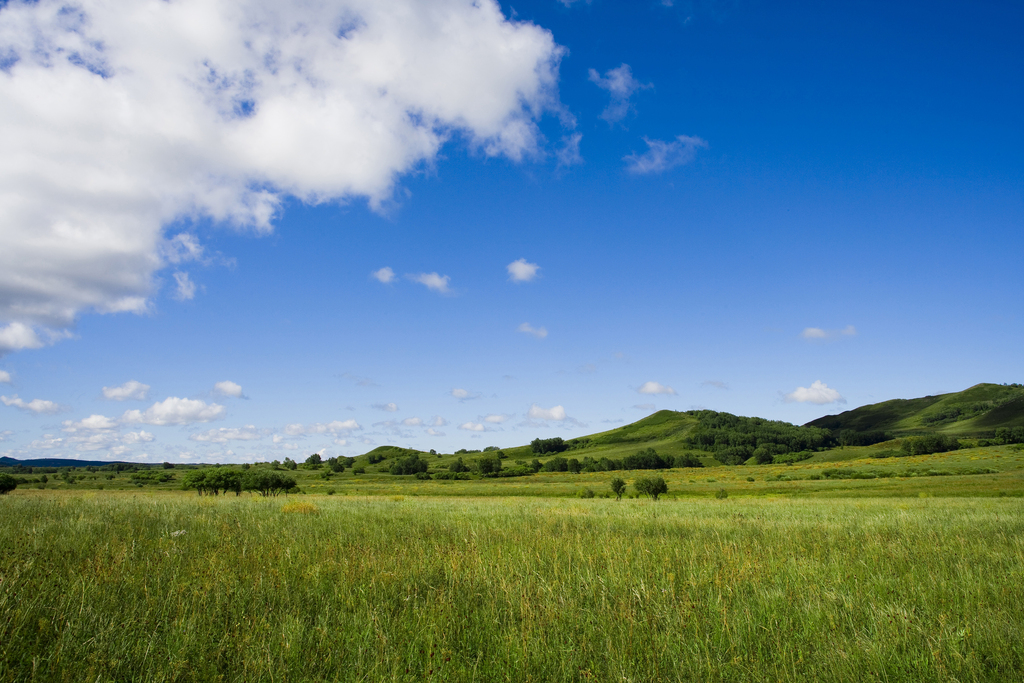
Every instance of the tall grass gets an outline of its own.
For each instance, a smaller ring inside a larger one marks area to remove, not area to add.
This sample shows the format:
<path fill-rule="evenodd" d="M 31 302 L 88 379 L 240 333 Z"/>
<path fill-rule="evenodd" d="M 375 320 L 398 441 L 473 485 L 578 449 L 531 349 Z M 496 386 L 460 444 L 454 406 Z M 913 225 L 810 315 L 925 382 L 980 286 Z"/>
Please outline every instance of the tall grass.
<path fill-rule="evenodd" d="M 1016 499 L 814 500 L 734 499 L 648 502 L 589 499 L 306 498 L 302 501 L 104 494 L 9 495 L 0 502 L 0 680 L 174 680 L 545 681 L 1012 680 L 1024 669 L 1024 501 Z"/>

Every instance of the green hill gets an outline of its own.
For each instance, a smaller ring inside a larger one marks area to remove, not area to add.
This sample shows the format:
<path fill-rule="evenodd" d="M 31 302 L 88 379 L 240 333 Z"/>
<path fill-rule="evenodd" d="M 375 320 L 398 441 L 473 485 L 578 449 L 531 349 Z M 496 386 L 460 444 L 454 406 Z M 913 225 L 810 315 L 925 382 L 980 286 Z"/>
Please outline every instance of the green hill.
<path fill-rule="evenodd" d="M 1024 427 L 1024 386 L 1017 384 L 1003 385 L 982 383 L 960 392 L 912 399 L 897 399 L 865 406 L 836 415 L 819 418 L 804 425 L 829 429 L 836 433 L 846 429 L 861 433 L 879 431 L 889 432 L 896 436 L 918 434 L 944 434 L 952 436 L 991 437 L 998 428 Z"/>

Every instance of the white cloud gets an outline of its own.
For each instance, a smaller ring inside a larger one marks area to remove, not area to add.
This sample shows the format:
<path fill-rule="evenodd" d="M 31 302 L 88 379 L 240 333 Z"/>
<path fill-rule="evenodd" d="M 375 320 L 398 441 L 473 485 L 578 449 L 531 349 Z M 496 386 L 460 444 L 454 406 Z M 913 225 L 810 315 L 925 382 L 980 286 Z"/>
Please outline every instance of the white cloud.
<path fill-rule="evenodd" d="M 11 383 L 11 375 L 6 371 L 0 370 L 0 383 L 4 383 L 9 384 Z"/>
<path fill-rule="evenodd" d="M 637 404 L 631 407 L 638 410 L 649 412 L 656 410 L 656 404 Z"/>
<path fill-rule="evenodd" d="M 13 436 L 14 432 L 10 430 L 4 430 L 0 432 L 0 442 L 9 440 L 11 436 Z"/>
<path fill-rule="evenodd" d="M 215 383 L 214 388 L 214 394 L 221 396 L 239 398 L 244 398 L 242 387 L 238 384 L 228 380 L 219 382 Z"/>
<path fill-rule="evenodd" d="M 418 417 L 412 417 L 401 420 L 401 424 L 407 426 L 423 426 L 423 420 Z"/>
<path fill-rule="evenodd" d="M 810 403 L 818 405 L 823 405 L 833 403 L 845 404 L 846 400 L 836 390 L 829 387 L 824 383 L 819 380 L 812 383 L 809 388 L 799 387 L 791 393 L 786 394 L 784 398 L 786 402 L 791 402 Z"/>
<path fill-rule="evenodd" d="M 643 394 L 658 395 L 656 394 L 676 395 L 677 393 L 672 387 L 663 385 L 655 381 L 647 381 L 637 389 L 638 393 Z"/>
<path fill-rule="evenodd" d="M 441 293 L 450 293 L 449 282 L 450 284 L 450 277 L 446 275 L 442 276 L 435 272 L 428 273 L 412 274 L 406 276 L 413 281 L 422 284 L 431 290 Z"/>
<path fill-rule="evenodd" d="M 800 336 L 805 339 L 812 340 L 821 340 L 832 339 L 844 336 L 855 336 L 857 332 L 856 328 L 852 325 L 848 325 L 840 330 L 828 330 L 820 328 L 808 327 L 802 331 Z"/>
<path fill-rule="evenodd" d="M 384 404 L 373 404 L 371 407 L 375 409 L 384 411 L 389 412 L 395 412 L 399 409 L 396 403 L 391 402 Z"/>
<path fill-rule="evenodd" d="M 482 395 L 478 392 L 471 392 L 462 388 L 453 388 L 450 393 L 454 397 L 462 401 L 475 400 Z"/>
<path fill-rule="evenodd" d="M 233 440 L 242 441 L 260 440 L 265 436 L 264 432 L 258 429 L 253 425 L 249 425 L 241 428 L 224 428 L 212 429 L 205 432 L 196 433 L 189 436 L 189 439 L 197 442 L 226 443 Z"/>
<path fill-rule="evenodd" d="M 561 405 L 555 406 L 549 409 L 544 409 L 533 403 L 528 413 L 528 417 L 532 419 L 544 420 L 563 421 L 567 419 L 566 411 Z"/>
<path fill-rule="evenodd" d="M 145 400 L 151 387 L 135 380 L 130 380 L 122 385 L 115 387 L 103 387 L 102 392 L 105 399 L 120 401 L 127 400 Z"/>
<path fill-rule="evenodd" d="M 619 67 L 606 71 L 603 78 L 594 68 L 588 69 L 589 80 L 610 94 L 610 101 L 608 105 L 599 116 L 610 124 L 616 123 L 626 117 L 631 107 L 630 99 L 637 90 L 654 87 L 651 83 L 643 84 L 634 79 L 630 65 L 623 63 Z"/>
<path fill-rule="evenodd" d="M 163 401 L 155 403 L 144 411 L 136 410 L 126 411 L 122 417 L 120 422 L 129 424 L 138 423 L 161 426 L 176 425 L 185 425 L 200 422 L 208 422 L 223 418 L 226 412 L 225 407 L 215 403 L 207 404 L 204 400 L 169 397 Z"/>
<path fill-rule="evenodd" d="M 90 432 L 112 430 L 116 430 L 119 426 L 118 420 L 97 414 L 94 414 L 77 422 L 68 420 L 62 422 L 62 431 L 73 434 L 84 432 Z"/>
<path fill-rule="evenodd" d="M 389 199 L 400 176 L 435 160 L 444 142 L 457 136 L 485 155 L 519 159 L 539 153 L 537 120 L 545 110 L 560 110 L 556 89 L 561 49 L 548 31 L 529 22 L 507 20 L 496 1 L 341 0 L 330 2 L 238 0 L 180 0 L 175 2 L 77 1 L 72 12 L 63 0 L 0 4 L 0 43 L 4 48 L 0 100 L 0 321 L 65 328 L 84 310 L 145 312 L 157 272 L 168 264 L 203 258 L 196 239 L 164 236 L 164 226 L 197 217 L 266 234 L 288 196 L 311 204 L 364 197 L 376 208 Z"/>
<path fill-rule="evenodd" d="M 507 269 L 510 281 L 518 283 L 531 281 L 536 277 L 537 273 L 540 268 L 538 264 L 527 262 L 525 258 L 521 258 L 507 265 Z"/>
<path fill-rule="evenodd" d="M 53 414 L 63 410 L 62 406 L 49 400 L 37 399 L 27 402 L 20 398 L 16 394 L 11 397 L 4 396 L 0 396 L 0 402 L 7 406 L 38 414 Z"/>
<path fill-rule="evenodd" d="M 548 335 L 548 331 L 543 327 L 535 328 L 527 322 L 523 322 L 517 329 L 518 332 L 529 334 L 539 339 L 543 339 Z"/>
<path fill-rule="evenodd" d="M 177 286 L 176 290 L 174 294 L 174 298 L 180 301 L 185 301 L 194 299 L 196 291 L 196 284 L 190 280 L 190 275 L 186 272 L 176 271 L 173 276 Z"/>
<path fill-rule="evenodd" d="M 695 158 L 697 149 L 708 147 L 708 143 L 699 137 L 680 135 L 673 141 L 668 142 L 643 138 L 648 147 L 648 151 L 640 155 L 634 153 L 623 158 L 626 163 L 628 171 L 635 174 L 646 174 L 662 172 L 677 166 L 688 163 Z"/>
<path fill-rule="evenodd" d="M 457 427 L 462 430 L 477 432 L 482 432 L 486 430 L 485 426 L 480 423 L 467 422 Z"/>
<path fill-rule="evenodd" d="M 432 428 L 428 428 L 426 431 L 427 434 L 431 436 L 445 436 L 445 433 L 443 432 L 438 431 Z"/>
<path fill-rule="evenodd" d="M 121 439 L 124 444 L 132 445 L 142 443 L 152 442 L 155 438 L 153 434 L 142 430 L 138 432 L 129 432 L 122 435 Z"/>
<path fill-rule="evenodd" d="M 722 381 L 714 380 L 706 380 L 701 383 L 701 386 L 708 386 L 724 390 L 728 390 L 729 388 L 728 384 Z"/>
<path fill-rule="evenodd" d="M 20 322 L 13 322 L 4 327 L 0 327 L 0 356 L 13 351 L 40 348 L 45 345 L 36 332 L 30 326 Z M 2 238 L 0 238 L 0 244 L 2 244 Z M 0 262 L 2 262 L 2 256 L 0 256 Z"/>
<path fill-rule="evenodd" d="M 314 423 L 307 425 L 299 423 L 288 424 L 283 431 L 290 436 L 301 436 L 319 434 L 328 434 L 332 435 L 347 434 L 352 431 L 363 429 L 356 420 L 352 419 L 342 421 L 338 420 L 327 423 Z M 276 444 L 278 437 L 275 437 Z"/>
<path fill-rule="evenodd" d="M 504 414 L 491 414 L 484 417 L 484 422 L 496 424 L 501 424 L 507 421 L 511 416 Z"/>
<path fill-rule="evenodd" d="M 394 281 L 396 278 L 394 271 L 389 267 L 383 267 L 378 270 L 371 273 L 371 276 L 383 284 L 388 284 Z"/>
<path fill-rule="evenodd" d="M 430 423 L 434 427 L 440 427 L 445 426 L 448 424 L 447 420 L 440 416 L 434 416 Z"/>

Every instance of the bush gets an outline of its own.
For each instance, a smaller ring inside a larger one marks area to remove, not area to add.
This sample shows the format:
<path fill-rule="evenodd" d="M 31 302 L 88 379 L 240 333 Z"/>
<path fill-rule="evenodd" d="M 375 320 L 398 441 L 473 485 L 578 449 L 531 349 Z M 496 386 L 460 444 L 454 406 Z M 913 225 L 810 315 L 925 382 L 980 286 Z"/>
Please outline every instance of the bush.
<path fill-rule="evenodd" d="M 623 457 L 622 464 L 623 468 L 628 470 L 647 469 L 663 469 L 671 467 L 672 463 L 663 458 L 652 448 L 647 448 L 629 456 Z"/>
<path fill-rule="evenodd" d="M 660 477 L 644 477 L 637 479 L 634 483 L 634 487 L 639 495 L 648 495 L 653 501 L 657 501 L 660 495 L 667 493 L 668 489 L 667 485 L 664 479 Z"/>
<path fill-rule="evenodd" d="M 16 489 L 18 485 L 18 480 L 14 477 L 5 473 L 0 473 L 0 495 L 6 494 Z"/>
<path fill-rule="evenodd" d="M 329 488 L 326 492 L 327 495 L 330 496 L 334 495 L 336 492 L 337 491 L 333 488 Z"/>
<path fill-rule="evenodd" d="M 578 497 L 584 499 L 591 498 L 595 498 L 595 492 L 590 488 L 584 488 L 577 493 Z"/>
<path fill-rule="evenodd" d="M 960 448 L 960 444 L 958 440 L 952 437 L 941 435 L 927 435 L 929 436 L 910 437 L 903 439 L 900 449 L 904 456 L 920 455 L 952 451 Z"/>
<path fill-rule="evenodd" d="M 621 500 L 621 498 L 626 489 L 626 484 L 623 479 L 616 477 L 610 481 L 610 488 L 615 495 L 617 500 Z"/>
<path fill-rule="evenodd" d="M 547 439 L 535 439 L 530 443 L 532 452 L 537 454 L 556 453 L 564 451 L 569 447 L 560 436 Z"/>
<path fill-rule="evenodd" d="M 358 475 L 365 474 L 366 470 L 365 466 L 357 466 L 352 469 L 353 476 L 354 475 Z"/>
<path fill-rule="evenodd" d="M 728 498 L 728 492 L 724 489 L 719 489 L 715 494 L 715 498 L 718 499 L 724 499 Z"/>

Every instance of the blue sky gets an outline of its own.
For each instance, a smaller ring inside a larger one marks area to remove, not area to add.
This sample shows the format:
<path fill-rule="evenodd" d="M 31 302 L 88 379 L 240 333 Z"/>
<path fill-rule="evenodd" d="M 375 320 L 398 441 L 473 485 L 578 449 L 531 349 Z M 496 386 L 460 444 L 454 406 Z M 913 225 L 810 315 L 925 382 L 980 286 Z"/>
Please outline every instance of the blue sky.
<path fill-rule="evenodd" d="M 0 119 L 12 134 L 0 149 L 0 373 L 0 455 L 31 457 L 225 462 L 358 454 L 382 443 L 450 451 L 603 431 L 662 409 L 708 408 L 799 423 L 864 404 L 1024 379 L 1024 194 L 1024 52 L 1020 4 L 675 2 L 473 3 L 464 2 L 200 3 L 185 0 L 145 10 L 172 13 L 153 25 L 172 38 L 146 41 L 146 15 L 123 18 L 90 0 L 69 16 L 57 2 L 0 5 Z"/>

